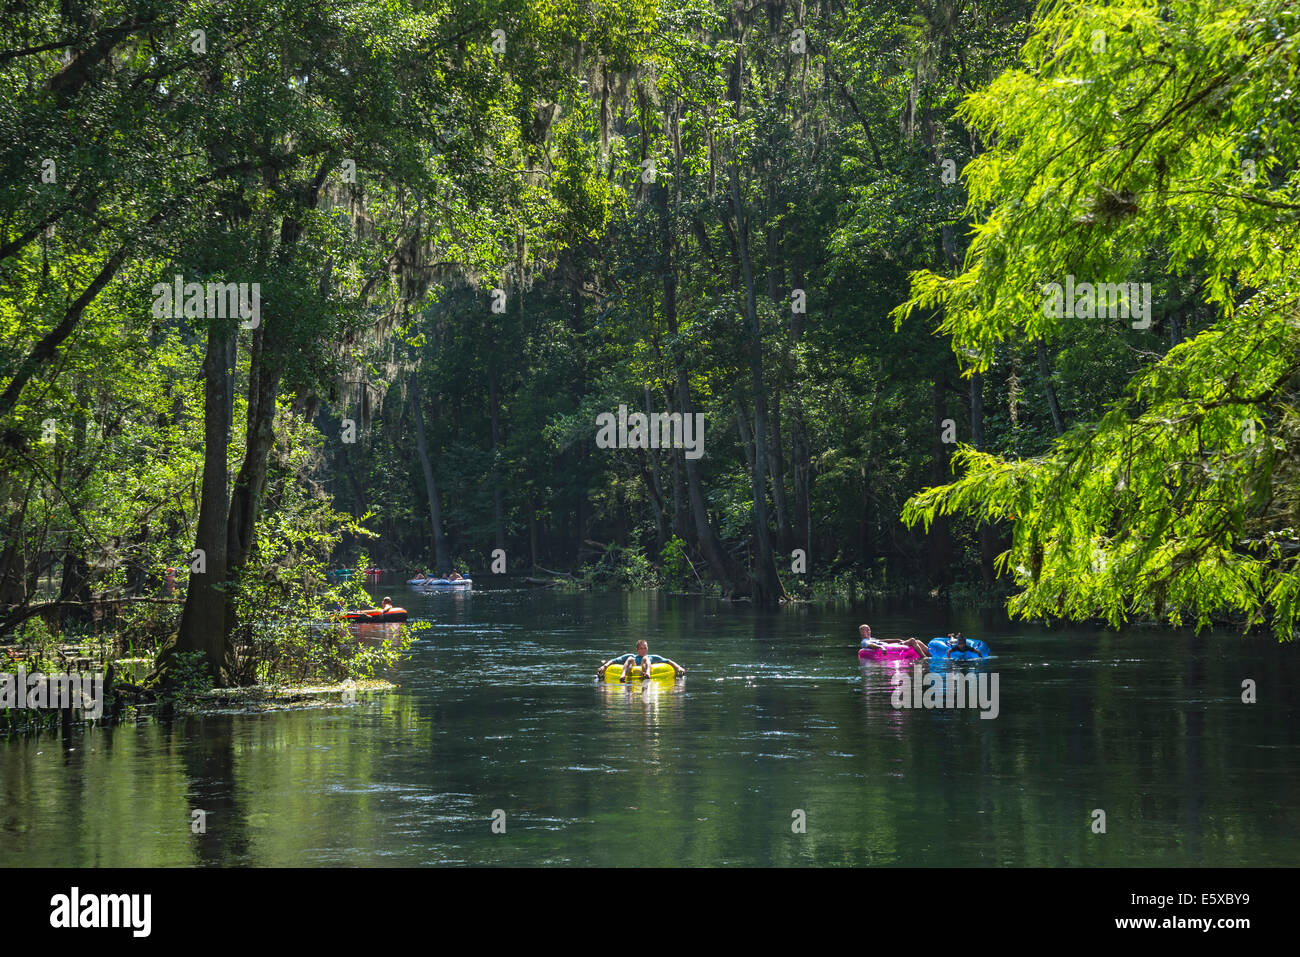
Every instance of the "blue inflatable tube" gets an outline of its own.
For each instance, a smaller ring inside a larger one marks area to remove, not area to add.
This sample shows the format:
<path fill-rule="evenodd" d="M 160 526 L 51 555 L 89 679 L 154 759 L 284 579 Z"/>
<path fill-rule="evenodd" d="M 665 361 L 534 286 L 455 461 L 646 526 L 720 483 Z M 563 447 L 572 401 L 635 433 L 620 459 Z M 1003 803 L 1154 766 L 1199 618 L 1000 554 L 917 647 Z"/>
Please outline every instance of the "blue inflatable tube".
<path fill-rule="evenodd" d="M 930 640 L 927 644 L 932 657 L 959 660 L 976 660 L 991 655 L 988 647 L 982 640 L 966 639 L 967 651 L 955 651 L 952 646 L 956 643 L 951 639 L 944 637 L 937 637 Z"/>

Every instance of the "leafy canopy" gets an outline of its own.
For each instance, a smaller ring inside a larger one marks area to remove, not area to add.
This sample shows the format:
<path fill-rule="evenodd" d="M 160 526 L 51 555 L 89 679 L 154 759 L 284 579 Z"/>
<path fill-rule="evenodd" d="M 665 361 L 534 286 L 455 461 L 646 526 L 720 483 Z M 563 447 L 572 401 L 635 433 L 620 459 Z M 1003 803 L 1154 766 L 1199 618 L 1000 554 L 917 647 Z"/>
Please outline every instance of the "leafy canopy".
<path fill-rule="evenodd" d="M 1021 589 L 1011 609 L 1022 616 L 1104 617 L 1115 625 L 1136 614 L 1207 625 L 1215 614 L 1231 613 L 1290 637 L 1300 605 L 1295 386 L 1300 298 L 1296 103 L 1300 10 L 1279 0 L 1232 3 L 1122 1 L 1114 4 L 1060 2 L 1044 6 L 1023 52 L 1025 68 L 1006 72 L 961 108 L 971 126 L 991 146 L 966 168 L 974 237 L 960 274 L 913 273 L 911 298 L 894 312 L 899 324 L 915 311 L 943 313 L 939 328 L 969 372 L 987 370 L 1003 342 L 1050 337 L 1066 322 L 1044 310 L 1043 285 L 1054 282 L 1151 282 L 1159 294 L 1160 277 L 1142 274 L 1148 263 L 1195 279 L 1219 320 L 1134 377 L 1124 397 L 1096 423 L 1077 425 L 1040 458 L 1009 461 L 964 446 L 954 460 L 963 473 L 953 484 L 925 490 L 908 501 L 903 518 L 913 524 L 958 511 L 1015 522 L 1012 548 L 1001 558 Z M 1096 319 L 1097 336 L 1120 335 L 1120 319 Z"/>

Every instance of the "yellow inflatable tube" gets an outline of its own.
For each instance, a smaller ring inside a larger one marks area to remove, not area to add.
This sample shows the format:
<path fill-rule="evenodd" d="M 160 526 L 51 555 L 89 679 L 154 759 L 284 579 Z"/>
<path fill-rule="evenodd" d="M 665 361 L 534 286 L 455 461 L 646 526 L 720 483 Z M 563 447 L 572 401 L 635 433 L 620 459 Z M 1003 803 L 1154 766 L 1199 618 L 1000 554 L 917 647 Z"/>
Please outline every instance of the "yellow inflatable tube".
<path fill-rule="evenodd" d="M 665 662 L 658 662 L 651 665 L 649 679 L 654 680 L 673 680 L 675 676 L 675 670 L 672 665 Z M 604 674 L 604 681 L 619 682 L 623 674 L 623 665 L 620 663 L 607 665 Z M 639 666 L 633 665 L 628 675 L 628 680 L 642 680 L 644 676 Z"/>

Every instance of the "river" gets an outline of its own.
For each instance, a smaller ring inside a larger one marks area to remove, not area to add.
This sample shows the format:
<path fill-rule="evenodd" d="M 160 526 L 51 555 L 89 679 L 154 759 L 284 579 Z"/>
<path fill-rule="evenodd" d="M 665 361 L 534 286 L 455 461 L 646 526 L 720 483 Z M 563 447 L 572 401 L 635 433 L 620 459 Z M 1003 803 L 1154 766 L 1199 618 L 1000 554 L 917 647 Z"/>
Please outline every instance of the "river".
<path fill-rule="evenodd" d="M 504 589 L 421 595 L 396 587 L 384 589 L 416 617 L 432 621 L 394 676 L 399 692 L 359 697 L 355 706 L 195 717 L 79 730 L 66 742 L 56 732 L 0 740 L 0 866 L 67 866 L 546 864 L 601 865 L 806 865 L 1225 866 L 1294 864 L 1300 857 L 1300 726 L 1296 706 L 1298 649 L 1266 640 L 1136 629 L 1119 634 L 1087 627 L 1055 628 L 924 608 L 868 612 L 845 603 L 805 604 L 767 613 L 710 599 Z M 892 707 L 894 665 L 858 663 L 856 626 L 865 620 L 879 637 L 930 636 L 957 628 L 989 642 L 994 658 L 945 670 L 997 676 L 997 711 Z M 630 650 L 637 637 L 690 670 L 676 683 L 597 684 L 592 677 L 600 659 Z M 1256 682 L 1257 704 L 1242 703 L 1242 684 Z M 194 810 L 206 812 L 196 834 Z"/>

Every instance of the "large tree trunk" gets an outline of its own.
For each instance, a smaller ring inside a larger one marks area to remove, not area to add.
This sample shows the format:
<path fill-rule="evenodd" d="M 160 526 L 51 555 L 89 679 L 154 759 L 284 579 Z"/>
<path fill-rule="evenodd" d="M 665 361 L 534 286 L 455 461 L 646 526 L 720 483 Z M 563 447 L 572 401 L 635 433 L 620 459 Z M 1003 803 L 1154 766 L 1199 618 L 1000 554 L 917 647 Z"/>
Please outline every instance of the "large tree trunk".
<path fill-rule="evenodd" d="M 782 400 L 788 373 L 788 363 L 782 362 L 778 370 L 779 377 L 773 388 L 770 423 L 771 429 L 768 445 L 768 470 L 771 477 L 771 490 L 777 530 L 776 544 L 783 557 L 789 555 L 793 546 L 791 525 L 786 494 L 786 466 L 781 416 Z M 767 207 L 770 218 L 766 232 L 765 253 L 767 264 L 767 295 L 778 310 L 790 307 L 784 296 L 785 266 L 783 255 L 784 221 L 774 215 L 780 204 L 777 161 L 771 158 L 765 166 L 767 184 Z M 770 157 L 779 156 L 774 130 L 769 130 Z"/>
<path fill-rule="evenodd" d="M 26 544 L 23 532 L 30 494 L 36 480 L 34 475 L 29 481 L 20 506 L 11 513 L 8 519 L 3 549 L 0 553 L 0 606 L 23 605 L 27 601 L 26 574 Z M 8 481 L 0 480 L 0 500 L 8 500 L 7 489 L 9 485 Z"/>
<path fill-rule="evenodd" d="M 250 362 L 245 454 L 233 486 L 227 523 L 227 575 L 233 583 L 249 560 L 256 540 L 256 524 L 260 514 L 271 449 L 274 442 L 274 421 L 281 374 L 279 358 L 268 343 L 268 324 L 264 324 L 255 331 Z M 232 590 L 228 595 L 227 628 L 235 627 L 234 594 Z"/>
<path fill-rule="evenodd" d="M 264 494 L 285 348 L 290 337 L 284 325 L 293 321 L 289 315 L 264 316 L 254 332 L 250 354 L 245 454 L 232 489 L 227 488 L 225 455 L 233 425 L 233 390 L 237 335 L 233 323 L 214 339 L 211 328 L 205 362 L 205 387 L 210 401 L 205 402 L 205 453 L 204 494 L 200 509 L 200 540 L 206 541 L 208 572 L 212 579 L 214 549 L 219 553 L 221 615 L 213 615 L 211 585 L 204 582 L 192 629 L 220 631 L 219 637 L 208 637 L 203 644 L 214 676 L 223 684 L 232 679 L 233 650 L 232 632 L 237 622 L 233 586 L 251 555 L 255 542 L 255 532 Z M 302 224 L 294 215 L 286 215 L 280 220 L 279 255 L 287 255 L 304 234 Z M 314 209 L 329 166 L 324 163 L 302 193 L 301 208 Z M 213 502 L 209 502 L 209 470 L 216 470 L 219 449 L 221 482 L 212 477 Z M 204 510 L 213 508 L 218 500 L 222 508 L 222 515 L 208 514 L 209 527 L 204 528 Z M 320 283 L 322 296 L 329 290 L 330 276 L 328 268 Z M 191 610 L 189 594 L 181 626 L 183 635 Z M 166 672 L 172 659 L 165 655 L 159 658 L 159 669 Z M 217 392 L 221 394 L 220 408 L 214 410 L 210 398 Z M 213 410 L 220 412 L 220 420 L 212 420 Z M 196 640 L 194 634 L 183 641 Z"/>
<path fill-rule="evenodd" d="M 446 541 L 442 526 L 438 489 L 428 449 L 426 432 L 422 410 L 422 399 L 416 374 L 412 374 L 411 383 L 411 397 L 417 441 L 417 449 L 424 477 L 428 500 L 435 558 L 438 574 L 444 578 L 452 569 Z"/>
<path fill-rule="evenodd" d="M 781 397 L 778 391 L 772 399 L 771 436 L 769 446 L 768 461 L 777 529 L 777 546 L 783 555 L 788 554 L 792 547 L 792 537 L 785 491 L 785 461 L 781 429 Z"/>
<path fill-rule="evenodd" d="M 812 545 L 811 510 L 811 456 L 804 418 L 801 395 L 801 383 L 798 379 L 796 364 L 796 380 L 791 391 L 791 451 L 793 462 L 794 513 L 793 520 L 794 546 L 803 548 L 811 570 Z M 804 316 L 798 312 L 791 315 L 791 343 L 797 348 L 802 341 Z M 792 268 L 792 279 L 796 288 L 804 288 L 802 272 L 796 263 Z"/>
<path fill-rule="evenodd" d="M 60 610 L 58 617 L 61 628 L 68 621 L 85 622 L 94 614 L 84 606 L 90 599 L 91 566 L 87 554 L 88 541 L 78 529 L 65 535 L 59 600 L 79 603 Z M 79 485 L 84 478 L 81 468 L 85 448 L 87 425 L 86 409 L 90 403 L 84 380 L 79 377 L 74 386 L 76 401 L 71 433 L 71 448 L 65 455 L 61 453 L 53 484 L 58 488 Z"/>
<path fill-rule="evenodd" d="M 62 562 L 62 574 L 58 600 L 86 603 L 90 600 L 89 582 L 90 578 L 90 568 L 85 556 L 84 545 L 78 533 L 68 536 Z M 78 618 L 87 617 L 83 611 L 76 611 L 69 617 Z"/>
<path fill-rule="evenodd" d="M 734 158 L 730 166 L 730 190 L 736 226 L 736 246 L 745 292 L 745 307 L 750 336 L 749 360 L 754 411 L 754 454 L 751 483 L 754 499 L 754 526 L 756 542 L 755 565 L 753 570 L 754 600 L 762 605 L 774 605 L 786 596 L 775 567 L 772 538 L 768 523 L 767 500 L 767 411 L 768 397 L 763 373 L 761 329 L 757 315 L 755 281 L 749 249 L 749 225 L 742 201 L 737 164 Z"/>
<path fill-rule="evenodd" d="M 195 547 L 203 553 L 205 568 L 202 573 L 191 572 L 179 632 L 159 657 L 158 671 L 167 671 L 178 652 L 201 652 L 214 679 L 224 681 L 228 670 L 227 625 L 227 604 L 224 592 L 227 576 L 227 521 L 229 502 L 227 462 L 227 430 L 233 398 L 226 373 L 227 339 L 235 334 L 230 327 L 214 322 L 209 330 L 204 365 L 205 398 L 204 415 L 204 462 Z"/>

